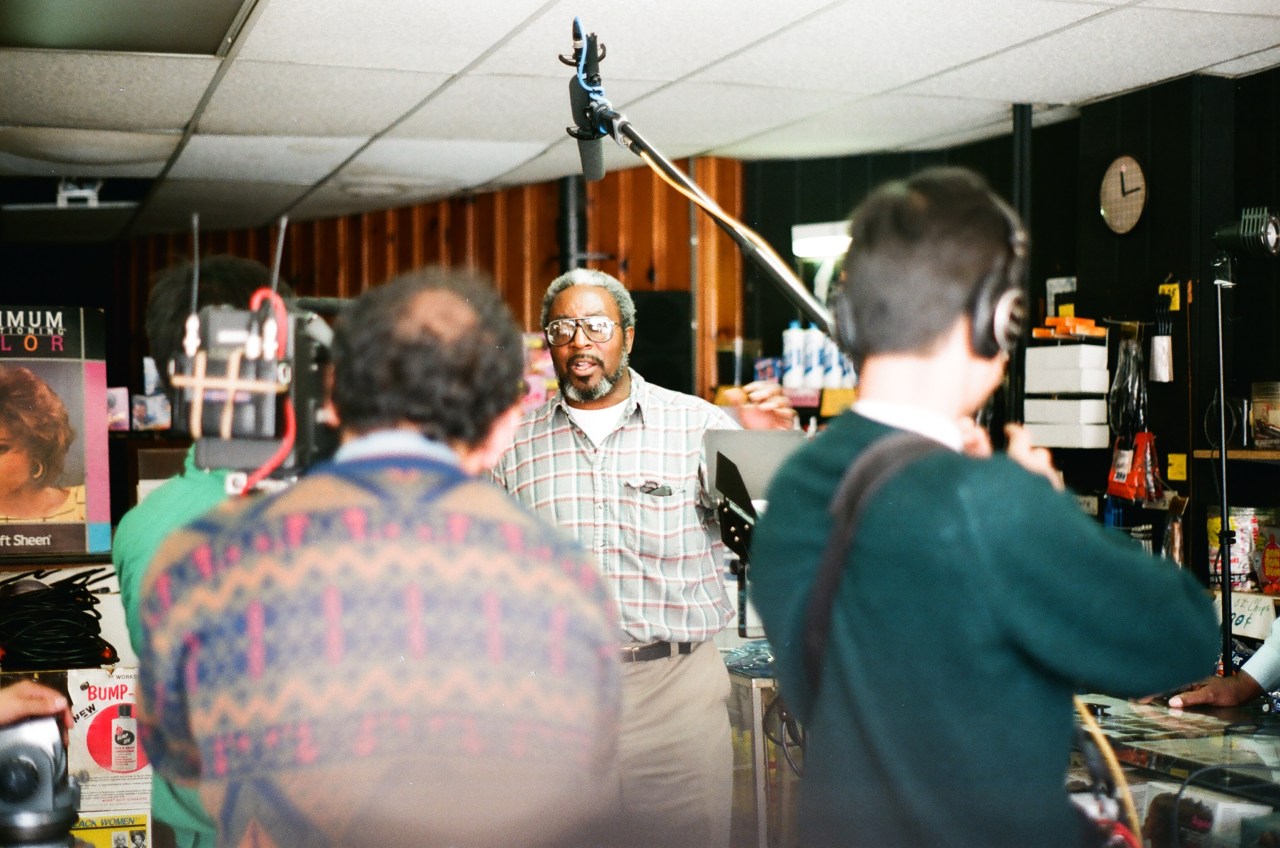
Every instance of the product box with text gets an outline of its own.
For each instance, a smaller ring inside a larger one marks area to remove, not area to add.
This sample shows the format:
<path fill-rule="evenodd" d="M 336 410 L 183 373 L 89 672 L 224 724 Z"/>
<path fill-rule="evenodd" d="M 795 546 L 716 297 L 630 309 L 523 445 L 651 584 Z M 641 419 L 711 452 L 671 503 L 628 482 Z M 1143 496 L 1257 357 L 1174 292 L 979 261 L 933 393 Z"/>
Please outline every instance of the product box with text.
<path fill-rule="evenodd" d="M 64 306 L 19 306 L 0 303 L 0 443 L 5 461 L 0 464 L 0 558 L 48 554 L 109 552 L 111 539 L 108 468 L 105 319 L 103 310 Z"/>

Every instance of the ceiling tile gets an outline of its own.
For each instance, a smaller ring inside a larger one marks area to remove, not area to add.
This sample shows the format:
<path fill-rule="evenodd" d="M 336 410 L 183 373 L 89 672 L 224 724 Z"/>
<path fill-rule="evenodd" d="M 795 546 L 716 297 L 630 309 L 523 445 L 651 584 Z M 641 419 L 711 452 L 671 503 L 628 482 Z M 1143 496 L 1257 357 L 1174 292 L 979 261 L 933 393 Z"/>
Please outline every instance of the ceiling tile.
<path fill-rule="evenodd" d="M 1280 19 L 1125 7 L 991 58 L 984 59 L 906 87 L 909 92 L 945 96 L 969 97 L 974 91 L 1015 102 L 1080 103 L 1192 73 L 1222 61 L 1224 52 L 1239 56 L 1276 45 L 1280 38 Z"/>
<path fill-rule="evenodd" d="M 451 183 L 434 186 L 396 186 L 389 193 L 379 196 L 366 196 L 354 195 L 344 188 L 333 184 L 321 186 L 290 209 L 289 214 L 291 222 L 333 217 L 366 212 L 375 212 L 444 199 L 457 193 L 457 186 Z"/>
<path fill-rule="evenodd" d="M 1232 77 L 1250 74 L 1280 65 L 1280 47 L 1257 52 L 1234 60 L 1213 65 L 1204 70 L 1208 73 L 1224 76 Z"/>
<path fill-rule="evenodd" d="M 581 160 L 576 142 L 566 137 L 563 141 L 552 146 L 540 155 L 497 177 L 488 184 L 492 187 L 512 186 L 546 182 L 568 176 L 582 176 Z M 643 162 L 635 153 L 623 148 L 609 138 L 600 140 L 606 174 L 645 166 Z M 665 157 L 670 158 L 674 155 L 663 151 Z"/>
<path fill-rule="evenodd" d="M 744 3 L 739 0 L 656 0 L 591 4 L 586 10 L 581 0 L 561 0 L 522 30 L 499 40 L 497 49 L 478 66 L 478 72 L 558 76 L 572 71 L 558 60 L 559 54 L 571 55 L 573 24 L 576 15 L 587 33 L 595 32 L 606 50 L 600 69 L 607 88 L 614 77 L 666 81 L 680 78 L 779 31 L 819 9 L 832 4 L 830 0 L 788 0 L 784 3 Z"/>
<path fill-rule="evenodd" d="M 1151 9 L 1176 9 L 1207 12 L 1222 14 L 1241 14 L 1280 17 L 1280 5 L 1272 0 L 1147 0 L 1141 5 Z"/>
<path fill-rule="evenodd" d="M 199 121 L 200 132 L 229 135 L 362 136 L 375 135 L 419 103 L 450 77 L 440 74 L 298 65 L 274 62 L 237 61 L 224 76 Z"/>
<path fill-rule="evenodd" d="M 179 232 L 189 229 L 191 214 L 199 213 L 201 231 L 264 226 L 274 223 L 282 212 L 295 202 L 305 189 L 297 185 L 263 182 L 250 184 L 218 181 L 169 179 L 157 187 L 147 205 L 129 232 L 134 235 L 162 232 Z"/>
<path fill-rule="evenodd" d="M 181 137 L 176 133 L 134 133 L 100 130 L 27 126 L 23 127 L 0 127 L 0 173 L 45 173 L 69 176 L 156 176 L 171 155 Z"/>
<path fill-rule="evenodd" d="M 485 182 L 540 154 L 546 145 L 535 142 L 503 142 L 480 140 L 458 140 L 383 138 L 372 143 L 355 158 L 335 179 L 340 184 L 358 183 L 370 180 L 389 180 L 412 184 L 436 185 L 449 184 L 462 188 Z"/>
<path fill-rule="evenodd" d="M 197 135 L 191 138 L 170 171 L 171 179 L 190 181 L 207 181 L 218 180 L 270 184 L 308 185 L 326 176 L 365 143 L 365 138 L 273 137 Z"/>
<path fill-rule="evenodd" d="M 861 152 L 896 149 L 950 131 L 1002 125 L 1007 133 L 1011 126 L 1011 111 L 1007 104 L 992 101 L 945 99 L 896 94 L 869 98 L 834 108 L 738 143 L 717 146 L 712 152 L 716 155 L 749 158 L 797 158 L 842 155 L 846 151 Z"/>
<path fill-rule="evenodd" d="M 626 114 L 638 130 L 657 147 L 679 144 L 704 150 L 728 139 L 747 138 L 822 111 L 833 104 L 832 93 L 805 89 L 766 88 L 718 83 L 681 82 L 669 85 L 629 107 Z"/>
<path fill-rule="evenodd" d="M 83 53 L 56 51 L 0 50 L 0 123 L 4 124 L 122 130 L 179 130 L 186 125 L 217 70 L 218 61 L 212 58 L 126 54 Z"/>
<path fill-rule="evenodd" d="M 94 0 L 93 4 L 40 0 L 5 0 L 0 6 L 0 45 L 56 49 L 162 53 L 183 53 L 213 55 L 218 52 L 242 5 L 242 0 Z"/>
<path fill-rule="evenodd" d="M 837 5 L 696 75 L 698 80 L 730 82 L 748 79 L 758 83 L 864 94 L 885 91 L 1009 47 L 1106 10 L 1099 7 L 1034 0 L 948 0 L 946 14 L 939 14 L 935 0 L 897 0 L 890 4 L 848 3 Z"/>
<path fill-rule="evenodd" d="M 458 73 L 545 4 L 546 0 L 469 0 L 465 2 L 424 2 L 420 0 L 379 0 L 375 5 L 363 0 L 271 0 L 258 18 L 241 49 L 240 58 L 361 68 L 392 69 L 445 73 Z"/>
<path fill-rule="evenodd" d="M 524 142 L 540 140 L 548 144 L 566 135 L 565 128 L 573 123 L 569 100 L 569 77 L 559 80 L 542 77 L 520 77 L 468 75 L 445 87 L 420 109 L 388 133 L 388 137 L 461 139 L 472 138 Z M 652 90 L 656 84 L 652 82 L 620 80 L 607 87 L 606 96 L 616 106 Z"/>

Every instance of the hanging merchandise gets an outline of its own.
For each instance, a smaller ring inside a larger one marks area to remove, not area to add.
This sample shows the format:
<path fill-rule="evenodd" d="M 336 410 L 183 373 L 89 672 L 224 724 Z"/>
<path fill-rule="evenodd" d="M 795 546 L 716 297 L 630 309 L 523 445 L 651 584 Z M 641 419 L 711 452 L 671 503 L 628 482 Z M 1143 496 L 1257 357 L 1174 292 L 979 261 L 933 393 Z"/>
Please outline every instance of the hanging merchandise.
<path fill-rule="evenodd" d="M 1108 477 L 1107 494 L 1133 501 L 1143 501 L 1158 498 L 1162 494 L 1154 446 L 1155 436 L 1147 428 L 1147 386 L 1141 346 L 1137 338 L 1121 340 L 1117 369 L 1108 400 L 1108 417 L 1114 440 L 1113 458 Z"/>
<path fill-rule="evenodd" d="M 1149 380 L 1154 383 L 1169 383 L 1173 381 L 1172 324 L 1170 298 L 1168 294 L 1160 294 L 1157 299 L 1156 314 L 1153 333 L 1150 340 L 1150 361 Z"/>

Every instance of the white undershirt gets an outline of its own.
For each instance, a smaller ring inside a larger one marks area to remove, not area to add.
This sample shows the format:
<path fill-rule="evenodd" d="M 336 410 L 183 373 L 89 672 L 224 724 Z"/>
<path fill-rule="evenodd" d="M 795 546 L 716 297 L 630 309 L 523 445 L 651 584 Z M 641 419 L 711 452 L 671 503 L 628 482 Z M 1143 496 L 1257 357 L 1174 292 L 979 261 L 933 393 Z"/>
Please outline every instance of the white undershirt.
<path fill-rule="evenodd" d="M 581 409 L 566 404 L 565 407 L 571 419 L 579 426 L 595 445 L 600 445 L 617 427 L 626 403 L 625 398 L 623 401 L 602 409 Z"/>

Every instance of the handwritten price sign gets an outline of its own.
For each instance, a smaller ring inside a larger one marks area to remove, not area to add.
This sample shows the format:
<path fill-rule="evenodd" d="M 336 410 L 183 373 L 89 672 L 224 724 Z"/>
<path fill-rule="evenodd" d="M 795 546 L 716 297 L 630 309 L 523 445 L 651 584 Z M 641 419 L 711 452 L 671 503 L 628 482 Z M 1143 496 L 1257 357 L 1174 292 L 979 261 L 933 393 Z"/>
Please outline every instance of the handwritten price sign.
<path fill-rule="evenodd" d="M 1231 592 L 1232 620 L 1232 632 L 1237 635 L 1260 639 L 1264 639 L 1269 635 L 1271 626 L 1275 618 L 1275 597 L 1266 595 Z M 1221 597 L 1215 593 L 1214 604 L 1220 621 L 1221 613 Z"/>

